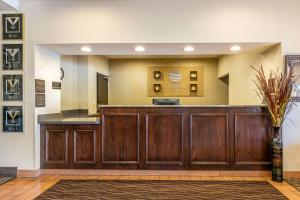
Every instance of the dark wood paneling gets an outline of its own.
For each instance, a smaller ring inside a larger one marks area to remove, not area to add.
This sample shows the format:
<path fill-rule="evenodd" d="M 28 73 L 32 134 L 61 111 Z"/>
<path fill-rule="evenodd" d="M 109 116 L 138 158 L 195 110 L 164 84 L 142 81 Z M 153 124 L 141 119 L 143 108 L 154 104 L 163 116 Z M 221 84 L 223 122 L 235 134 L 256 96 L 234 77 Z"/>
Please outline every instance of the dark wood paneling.
<path fill-rule="evenodd" d="M 234 132 L 235 138 L 235 163 L 238 165 L 270 165 L 271 161 L 271 145 L 272 131 L 270 122 L 270 118 L 268 114 L 260 113 L 236 113 L 235 116 L 235 128 Z"/>
<path fill-rule="evenodd" d="M 46 133 L 46 164 L 63 164 L 67 165 L 68 161 L 68 143 L 69 131 L 67 130 L 47 130 Z"/>
<path fill-rule="evenodd" d="M 102 164 L 123 164 L 128 165 L 133 164 L 137 166 L 139 159 L 139 145 L 140 129 L 140 125 L 139 114 L 135 113 L 122 113 L 118 114 L 103 114 L 102 117 Z"/>
<path fill-rule="evenodd" d="M 76 130 L 75 128 L 74 133 L 74 164 L 96 164 L 96 148 L 97 140 L 96 142 L 97 137 L 96 133 L 98 133 L 94 130 Z"/>
<path fill-rule="evenodd" d="M 184 134 L 183 129 L 183 115 L 179 113 L 179 114 L 174 113 L 164 114 L 157 114 L 154 113 L 150 114 L 146 114 L 146 164 L 157 164 L 155 165 L 163 164 L 173 165 L 171 164 L 183 165 L 183 138 Z"/>
<path fill-rule="evenodd" d="M 172 106 L 168 107 L 104 107 L 99 110 L 102 118 L 101 125 L 41 125 L 41 168 L 69 168 L 114 169 L 118 168 L 127 169 L 174 169 L 223 170 L 270 170 L 271 164 L 271 145 L 272 127 L 270 117 L 265 107 L 242 106 L 230 107 L 181 107 Z"/>
<path fill-rule="evenodd" d="M 208 113 L 203 113 L 199 114 L 193 113 L 190 117 L 190 147 L 191 165 L 229 165 L 229 153 L 228 144 L 229 140 L 228 135 L 228 114 Z"/>
<path fill-rule="evenodd" d="M 100 149 L 101 145 L 100 140 L 100 125 L 41 125 L 41 168 L 93 168 L 100 167 Z"/>

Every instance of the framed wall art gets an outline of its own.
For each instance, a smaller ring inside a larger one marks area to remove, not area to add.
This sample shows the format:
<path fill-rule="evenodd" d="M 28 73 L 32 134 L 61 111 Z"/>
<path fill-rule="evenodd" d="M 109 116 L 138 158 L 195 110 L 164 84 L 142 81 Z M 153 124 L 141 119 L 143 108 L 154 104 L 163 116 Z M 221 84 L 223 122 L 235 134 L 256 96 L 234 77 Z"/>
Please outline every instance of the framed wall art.
<path fill-rule="evenodd" d="M 21 75 L 3 75 L 3 101 L 22 101 L 23 99 L 23 76 Z"/>
<path fill-rule="evenodd" d="M 35 93 L 45 93 L 45 80 L 37 79 L 35 79 Z"/>
<path fill-rule="evenodd" d="M 23 44 L 5 44 L 2 46 L 3 54 L 3 70 L 22 70 L 23 68 Z"/>
<path fill-rule="evenodd" d="M 45 99 L 45 80 L 39 79 L 35 79 L 35 107 L 45 107 L 46 102 Z"/>
<path fill-rule="evenodd" d="M 292 96 L 294 97 L 294 101 L 296 102 L 300 102 L 300 55 L 287 55 L 285 61 L 286 59 L 286 69 L 285 67 L 286 73 L 292 67 L 294 67 L 295 74 L 295 78 L 297 79 L 294 90 L 293 91 Z"/>
<path fill-rule="evenodd" d="M 23 132 L 23 107 L 21 106 L 3 106 L 3 132 Z"/>
<path fill-rule="evenodd" d="M 61 87 L 61 82 L 52 82 L 52 89 L 59 89 L 60 91 Z"/>
<path fill-rule="evenodd" d="M 154 66 L 152 67 L 148 67 L 147 76 L 147 96 L 150 97 L 204 97 L 204 68 L 201 66 Z"/>
<path fill-rule="evenodd" d="M 45 107 L 45 94 L 35 94 L 35 107 Z"/>
<path fill-rule="evenodd" d="M 3 14 L 2 17 L 2 26 L 3 40 L 23 40 L 23 31 L 24 33 L 23 26 L 23 14 L 18 14 L 12 13 L 10 14 Z"/>

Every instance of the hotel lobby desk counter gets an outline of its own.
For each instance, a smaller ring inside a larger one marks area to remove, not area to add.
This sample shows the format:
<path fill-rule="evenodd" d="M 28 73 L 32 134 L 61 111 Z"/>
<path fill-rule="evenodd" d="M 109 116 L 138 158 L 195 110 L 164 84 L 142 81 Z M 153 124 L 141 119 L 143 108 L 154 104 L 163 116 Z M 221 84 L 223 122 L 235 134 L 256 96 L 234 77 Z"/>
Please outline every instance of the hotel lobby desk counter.
<path fill-rule="evenodd" d="M 38 116 L 38 122 L 40 125 L 40 130 L 41 134 L 40 138 L 41 164 L 41 168 L 95 168 L 96 158 L 96 152 L 95 148 L 100 145 L 99 141 L 100 137 L 100 118 L 94 116 L 89 118 L 87 110 L 75 110 L 60 113 L 41 115 Z"/>
<path fill-rule="evenodd" d="M 89 117 L 87 111 L 78 111 L 74 110 L 76 111 L 70 111 L 59 113 L 50 114 L 40 115 L 38 117 L 38 124 L 100 124 L 100 118 L 98 117 Z"/>
<path fill-rule="evenodd" d="M 202 106 L 184 105 L 165 106 L 141 105 L 109 105 L 107 106 L 99 106 L 98 111 L 101 117 L 101 123 L 92 125 L 64 125 L 60 124 L 54 125 L 41 125 L 41 168 L 61 168 L 128 169 L 148 169 L 215 170 L 270 170 L 271 164 L 271 148 L 272 128 L 269 114 L 265 106 L 246 106 L 206 105 Z"/>

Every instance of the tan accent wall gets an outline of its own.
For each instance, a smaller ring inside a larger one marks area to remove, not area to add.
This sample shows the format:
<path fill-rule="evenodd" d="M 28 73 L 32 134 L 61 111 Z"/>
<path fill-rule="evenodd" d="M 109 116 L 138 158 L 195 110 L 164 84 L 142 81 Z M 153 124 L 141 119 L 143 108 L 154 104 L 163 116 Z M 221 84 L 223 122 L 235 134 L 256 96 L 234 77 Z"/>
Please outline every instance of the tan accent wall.
<path fill-rule="evenodd" d="M 227 85 L 218 79 L 218 59 L 114 59 L 109 61 L 109 104 L 116 105 L 135 105 L 152 104 L 153 97 L 147 97 L 147 70 L 149 66 L 163 66 L 174 67 L 187 66 L 185 67 L 194 66 L 203 66 L 204 72 L 204 97 L 180 97 L 181 104 L 186 104 L 190 105 L 199 104 L 210 104 L 214 105 L 219 104 L 228 104 L 228 89 Z"/>
<path fill-rule="evenodd" d="M 283 70 L 283 62 L 280 45 L 276 45 L 261 53 L 254 53 L 242 54 L 228 55 L 220 57 L 219 61 L 219 65 L 218 76 L 221 77 L 229 75 L 229 105 L 258 105 L 262 103 L 261 99 L 257 95 L 256 91 L 256 87 L 253 81 L 255 80 L 255 75 L 254 70 L 249 66 L 258 67 L 262 64 L 267 75 L 271 70 L 279 71 Z"/>

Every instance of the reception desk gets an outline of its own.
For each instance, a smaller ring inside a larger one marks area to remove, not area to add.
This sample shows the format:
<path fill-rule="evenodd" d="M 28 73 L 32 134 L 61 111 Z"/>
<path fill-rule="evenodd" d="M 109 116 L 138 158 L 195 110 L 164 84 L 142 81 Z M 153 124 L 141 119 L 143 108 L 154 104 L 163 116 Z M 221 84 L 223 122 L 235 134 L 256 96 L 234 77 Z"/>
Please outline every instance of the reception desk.
<path fill-rule="evenodd" d="M 68 124 L 60 123 L 41 123 L 41 168 L 63 168 L 68 169 L 77 168 L 100 169 L 165 169 L 226 170 L 269 170 L 271 166 L 271 148 L 272 128 L 270 118 L 265 107 L 253 106 L 102 106 L 98 108 L 99 114 L 99 123 L 87 124 L 77 122 L 73 124 L 68 119 Z"/>

